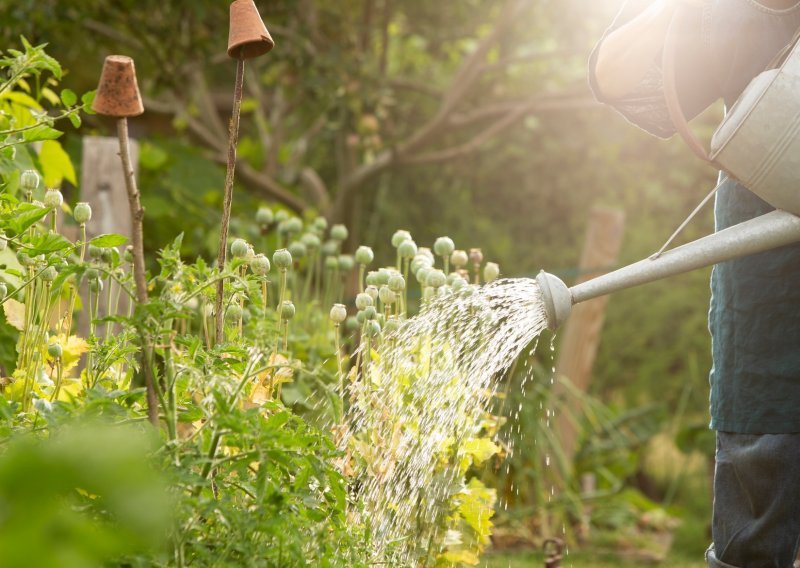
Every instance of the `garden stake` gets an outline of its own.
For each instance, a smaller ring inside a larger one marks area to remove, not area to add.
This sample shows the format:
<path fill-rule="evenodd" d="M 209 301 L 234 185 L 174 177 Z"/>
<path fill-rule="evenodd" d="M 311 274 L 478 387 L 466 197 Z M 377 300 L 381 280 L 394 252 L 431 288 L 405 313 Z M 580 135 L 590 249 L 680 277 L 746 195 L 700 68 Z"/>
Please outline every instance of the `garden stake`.
<path fill-rule="evenodd" d="M 144 109 L 138 87 L 133 59 L 125 56 L 114 55 L 106 57 L 97 92 L 92 108 L 98 114 L 115 117 L 120 148 L 120 157 L 122 163 L 132 222 L 133 271 L 137 301 L 141 307 L 148 303 L 147 284 L 145 270 L 142 223 L 144 215 L 130 157 L 127 117 L 142 115 Z M 152 346 L 144 330 L 140 329 L 140 337 L 144 354 L 142 367 L 144 372 L 148 413 L 148 418 L 154 426 L 158 425 L 158 403 L 155 390 L 155 379 L 152 367 Z"/>
<path fill-rule="evenodd" d="M 233 185 L 235 170 L 244 75 L 244 61 L 266 53 L 274 47 L 274 42 L 262 21 L 253 0 L 235 0 L 230 7 L 230 20 L 228 50 L 229 57 L 237 59 L 237 64 L 232 115 L 229 126 L 229 140 L 227 158 L 227 168 L 224 192 L 218 259 L 218 269 L 224 271 L 227 249 L 227 241 L 233 193 Z M 220 280 L 217 284 L 215 304 L 215 343 L 222 343 L 224 319 L 222 310 L 224 290 L 224 280 Z"/>

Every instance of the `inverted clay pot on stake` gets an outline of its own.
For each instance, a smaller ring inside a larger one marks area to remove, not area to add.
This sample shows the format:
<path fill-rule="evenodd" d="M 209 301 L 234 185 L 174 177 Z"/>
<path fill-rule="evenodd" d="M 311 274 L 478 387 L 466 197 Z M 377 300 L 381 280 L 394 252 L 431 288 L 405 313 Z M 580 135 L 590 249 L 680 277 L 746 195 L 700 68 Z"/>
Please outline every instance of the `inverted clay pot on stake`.
<path fill-rule="evenodd" d="M 115 117 L 120 148 L 119 153 L 122 163 L 132 222 L 133 270 L 138 305 L 145 305 L 148 301 L 147 285 L 145 271 L 142 222 L 144 215 L 130 157 L 127 118 L 140 115 L 145 111 L 138 87 L 133 59 L 118 54 L 106 57 L 96 95 L 91 108 L 100 115 Z M 158 425 L 158 411 L 154 377 L 151 365 L 152 361 L 153 348 L 143 331 L 141 337 L 144 359 L 142 366 L 144 371 L 148 412 L 148 418 L 153 425 Z"/>
<path fill-rule="evenodd" d="M 243 90 L 244 61 L 267 53 L 274 47 L 274 43 L 262 20 L 253 0 L 234 0 L 230 6 L 230 22 L 227 54 L 237 60 L 237 64 L 232 115 L 229 127 L 229 138 L 226 175 L 218 257 L 218 269 L 224 272 L 231 209 L 239 130 L 240 113 Z M 220 279 L 217 284 L 215 303 L 215 343 L 222 343 L 224 320 L 223 315 L 224 280 Z"/>

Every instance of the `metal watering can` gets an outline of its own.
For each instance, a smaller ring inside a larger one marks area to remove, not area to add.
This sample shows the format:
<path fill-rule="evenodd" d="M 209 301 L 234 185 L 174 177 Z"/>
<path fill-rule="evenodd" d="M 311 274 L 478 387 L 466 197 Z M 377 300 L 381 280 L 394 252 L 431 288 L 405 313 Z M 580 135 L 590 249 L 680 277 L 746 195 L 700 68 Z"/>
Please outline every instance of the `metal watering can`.
<path fill-rule="evenodd" d="M 776 57 L 767 70 L 755 77 L 741 95 L 713 136 L 710 156 L 689 129 L 677 98 L 674 60 L 677 16 L 668 32 L 663 64 L 666 98 L 671 117 L 676 129 L 696 155 L 723 170 L 778 210 L 771 212 L 687 244 L 646 259 L 570 288 L 554 275 L 542 271 L 536 278 L 545 304 L 549 327 L 555 330 L 569 317 L 572 305 L 620 290 L 732 259 L 773 249 L 800 241 L 800 133 L 800 31 Z"/>

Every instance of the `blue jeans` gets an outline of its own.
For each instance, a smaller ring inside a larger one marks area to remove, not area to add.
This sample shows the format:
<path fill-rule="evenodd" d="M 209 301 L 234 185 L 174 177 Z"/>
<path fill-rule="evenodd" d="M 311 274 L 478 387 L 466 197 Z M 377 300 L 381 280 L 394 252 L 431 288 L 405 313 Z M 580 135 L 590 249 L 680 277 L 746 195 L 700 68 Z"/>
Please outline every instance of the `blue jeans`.
<path fill-rule="evenodd" d="M 791 568 L 797 556 L 800 542 L 800 434 L 753 435 L 718 432 L 714 484 L 714 504 L 712 528 L 713 544 L 705 555 L 710 568 Z"/>

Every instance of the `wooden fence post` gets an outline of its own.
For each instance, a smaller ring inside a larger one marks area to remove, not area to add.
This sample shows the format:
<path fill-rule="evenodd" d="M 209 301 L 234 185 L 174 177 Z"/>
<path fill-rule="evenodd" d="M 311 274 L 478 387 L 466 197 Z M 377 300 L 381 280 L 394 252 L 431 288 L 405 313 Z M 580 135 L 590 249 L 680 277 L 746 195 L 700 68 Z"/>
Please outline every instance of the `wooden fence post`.
<path fill-rule="evenodd" d="M 608 296 L 604 296 L 575 305 L 563 329 L 558 358 L 556 364 L 556 377 L 567 377 L 580 392 L 586 392 L 590 384 L 592 368 L 598 348 Z M 616 262 L 621 246 L 625 222 L 624 213 L 619 210 L 595 206 L 591 211 L 583 250 L 579 265 L 580 271 L 576 284 L 608 272 L 610 267 Z M 573 399 L 567 395 L 564 399 L 564 405 L 556 418 L 556 432 L 568 464 L 571 466 L 577 447 L 577 430 L 568 413 L 576 414 L 577 408 Z M 565 394 L 564 386 L 557 388 L 557 394 Z"/>

